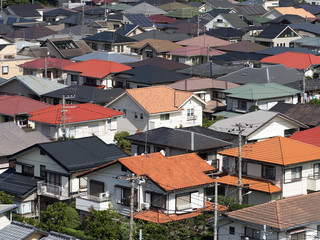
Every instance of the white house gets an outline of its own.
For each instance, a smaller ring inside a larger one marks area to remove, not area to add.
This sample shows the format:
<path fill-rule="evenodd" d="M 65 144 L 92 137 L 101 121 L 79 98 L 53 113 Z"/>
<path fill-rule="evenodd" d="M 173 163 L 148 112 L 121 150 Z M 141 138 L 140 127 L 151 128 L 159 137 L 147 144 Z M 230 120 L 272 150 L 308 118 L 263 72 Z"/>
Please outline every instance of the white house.
<path fill-rule="evenodd" d="M 54 139 L 65 136 L 71 138 L 79 138 L 91 136 L 97 136 L 107 143 L 113 143 L 114 136 L 118 130 L 117 117 L 122 116 L 122 112 L 117 111 L 99 106 L 91 103 L 87 103 L 83 104 L 65 105 L 65 107 L 61 104 L 28 113 L 33 116 L 28 119 L 35 124 L 35 129 L 43 133 L 47 138 Z M 65 125 L 65 133 L 64 132 L 64 123 Z"/>
<path fill-rule="evenodd" d="M 122 94 L 110 102 L 106 104 L 106 107 L 122 111 L 126 116 L 118 119 L 118 131 L 127 131 L 130 133 L 134 133 L 138 131 L 144 131 L 156 128 L 163 127 L 175 128 L 202 125 L 202 108 L 207 104 L 193 93 L 175 90 L 165 86 L 155 86 L 153 87 L 149 87 L 132 89 L 128 89 Z"/>
<path fill-rule="evenodd" d="M 122 158 L 115 161 L 96 168 L 78 176 L 83 177 L 87 177 L 88 183 L 88 190 L 86 195 L 76 198 L 76 208 L 85 214 L 89 212 L 90 207 L 94 207 L 97 210 L 103 210 L 107 209 L 111 206 L 121 214 L 128 215 L 130 211 L 131 182 L 125 178 L 121 178 L 122 175 L 135 176 L 134 192 L 134 199 L 135 217 L 149 221 L 157 221 L 149 213 L 155 209 L 164 216 L 168 217 L 172 216 L 171 222 L 178 214 L 181 219 L 190 217 L 189 213 L 194 213 L 195 210 L 206 208 L 207 204 L 204 188 L 213 183 L 213 179 L 206 174 L 215 171 L 215 169 L 194 153 L 167 157 L 160 153 L 147 154 Z M 102 199 L 105 195 L 109 199 Z"/>

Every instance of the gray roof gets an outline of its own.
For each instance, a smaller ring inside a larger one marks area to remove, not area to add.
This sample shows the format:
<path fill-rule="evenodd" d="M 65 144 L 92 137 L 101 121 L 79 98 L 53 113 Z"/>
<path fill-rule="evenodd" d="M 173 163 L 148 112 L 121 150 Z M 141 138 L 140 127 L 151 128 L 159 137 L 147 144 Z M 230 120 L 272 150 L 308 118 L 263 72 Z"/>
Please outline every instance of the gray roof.
<path fill-rule="evenodd" d="M 239 14 L 233 13 L 228 13 L 226 14 L 221 14 L 221 16 L 227 20 L 233 27 L 239 29 L 243 28 L 248 27 L 248 24 L 246 23 L 241 19 Z"/>
<path fill-rule="evenodd" d="M 31 146 L 37 143 L 51 142 L 50 141 L 50 140 L 41 133 L 37 131 L 31 132 L 26 132 L 18 126 L 13 122 L 6 122 L 4 123 L 0 123 L 0 156 L 7 156 L 15 153 L 21 150 Z"/>
<path fill-rule="evenodd" d="M 306 48 L 310 47 L 311 48 L 315 47 L 319 48 L 320 46 L 320 37 L 313 37 L 315 38 L 310 38 L 306 39 L 303 41 L 292 41 L 295 43 L 300 43 L 299 46 L 306 47 Z M 312 54 L 317 54 L 315 55 L 320 54 L 314 51 L 313 52 Z"/>
<path fill-rule="evenodd" d="M 228 0 L 207 0 L 206 2 L 210 4 L 212 6 L 210 7 L 217 8 L 232 8 L 234 5 L 234 1 Z"/>
<path fill-rule="evenodd" d="M 154 15 L 159 14 L 163 15 L 169 13 L 161 9 L 151 5 L 145 2 L 143 2 L 130 8 L 124 10 L 123 13 L 126 14 L 137 14 L 141 13 L 148 16 L 149 15 Z"/>
<path fill-rule="evenodd" d="M 288 47 L 282 47 L 276 46 L 278 47 L 271 47 L 261 51 L 257 52 L 258 53 L 265 55 L 271 56 L 287 52 L 294 52 L 305 53 L 309 54 L 320 55 L 320 53 L 318 53 L 314 51 L 307 49 L 308 48 L 296 47 L 292 48 Z M 294 42 L 296 41 L 291 41 Z"/>
<path fill-rule="evenodd" d="M 185 129 L 175 129 L 164 127 L 159 128 L 155 129 L 144 132 L 139 133 L 125 137 L 127 139 L 138 142 L 144 143 L 146 139 L 146 133 L 147 135 L 148 143 L 156 145 L 169 147 L 181 149 L 189 151 L 198 151 L 216 148 L 226 147 L 232 145 L 231 143 L 196 132 L 184 130 Z M 191 146 L 191 140 L 192 132 L 194 135 L 194 147 Z"/>
<path fill-rule="evenodd" d="M 239 130 L 235 124 L 241 124 L 245 127 L 242 133 L 242 135 L 247 137 L 259 129 L 272 119 L 278 116 L 289 121 L 294 123 L 303 128 L 309 128 L 302 123 L 295 120 L 283 114 L 276 112 L 260 110 L 229 118 L 220 120 L 216 122 L 212 125 L 209 128 L 214 130 L 237 135 Z"/>
<path fill-rule="evenodd" d="M 110 61 L 120 63 L 127 63 L 138 62 L 139 60 L 135 58 L 121 54 L 116 53 L 98 52 L 93 52 L 80 56 L 70 59 L 73 61 L 79 62 L 86 61 L 92 59 Z"/>
<path fill-rule="evenodd" d="M 183 40 L 190 38 L 191 37 L 187 34 L 183 33 L 170 33 L 170 34 L 156 30 L 150 30 L 152 31 L 147 31 L 143 33 L 133 36 L 132 38 L 138 41 L 145 40 L 143 39 L 148 39 L 152 38 L 153 39 L 168 40 L 174 42 L 175 42 Z"/>
<path fill-rule="evenodd" d="M 34 148 L 40 148 L 58 164 L 66 170 L 70 172 L 74 172 L 81 171 L 93 168 L 107 163 L 118 159 L 119 158 L 125 157 L 129 156 L 114 144 L 107 144 L 99 138 L 94 136 L 95 137 L 88 137 L 64 141 L 37 144 L 33 146 L 19 152 L 10 158 L 14 158 L 17 156 Z"/>
<path fill-rule="evenodd" d="M 27 237 L 31 234 L 35 232 L 35 227 L 33 226 L 20 223 L 16 222 L 13 222 L 0 230 L 0 239 L 3 240 L 20 240 L 27 239 Z"/>
<path fill-rule="evenodd" d="M 287 68 L 282 65 L 269 65 L 271 66 L 260 68 L 251 68 L 247 67 L 233 72 L 224 76 L 218 78 L 219 80 L 223 80 L 228 81 L 239 84 L 256 83 L 268 83 L 268 79 L 267 77 L 269 71 L 269 81 L 272 83 L 277 83 L 282 85 L 298 81 L 302 79 L 302 73 L 293 68 Z"/>
<path fill-rule="evenodd" d="M 294 23 L 289 25 L 292 29 L 297 30 L 304 30 L 302 31 L 313 33 L 317 35 L 320 35 L 320 26 L 316 24 L 308 23 Z"/>
<path fill-rule="evenodd" d="M 18 207 L 16 204 L 0 204 L 0 214 L 2 214 Z"/>
<path fill-rule="evenodd" d="M 30 75 L 23 75 L 19 76 L 16 76 L 11 78 L 7 81 L 1 84 L 0 82 L 0 87 L 12 81 L 18 81 L 24 85 L 32 91 L 38 96 L 63 88 L 67 87 L 67 85 L 62 84 L 49 80 Z"/>
<path fill-rule="evenodd" d="M 74 35 L 87 35 L 91 34 L 91 28 L 87 26 L 79 25 L 77 25 L 75 26 L 63 29 L 57 32 L 60 34 L 70 34 L 70 33 Z M 76 40 L 78 40 L 77 38 Z"/>

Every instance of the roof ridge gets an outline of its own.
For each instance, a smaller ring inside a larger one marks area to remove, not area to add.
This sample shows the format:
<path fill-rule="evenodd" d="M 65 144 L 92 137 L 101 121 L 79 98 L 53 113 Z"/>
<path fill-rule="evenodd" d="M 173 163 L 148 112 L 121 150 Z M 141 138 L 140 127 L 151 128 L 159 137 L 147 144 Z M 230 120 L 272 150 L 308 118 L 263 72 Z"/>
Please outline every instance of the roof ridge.
<path fill-rule="evenodd" d="M 282 137 L 281 139 L 279 135 L 278 137 L 275 138 L 278 138 L 280 150 L 282 160 L 282 164 L 285 165 L 285 163 L 283 153 L 282 142 L 281 141 Z"/>

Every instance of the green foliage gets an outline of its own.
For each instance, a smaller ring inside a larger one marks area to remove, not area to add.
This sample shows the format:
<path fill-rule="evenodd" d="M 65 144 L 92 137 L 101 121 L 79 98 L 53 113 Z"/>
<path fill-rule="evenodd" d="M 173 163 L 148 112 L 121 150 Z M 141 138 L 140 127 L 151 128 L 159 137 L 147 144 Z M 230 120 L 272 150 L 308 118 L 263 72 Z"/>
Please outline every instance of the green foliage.
<path fill-rule="evenodd" d="M 73 236 L 79 239 L 84 240 L 94 240 L 96 239 L 92 237 L 87 235 L 86 234 L 84 231 L 80 230 L 78 230 L 70 228 L 63 227 L 62 230 L 63 233 L 68 235 Z"/>
<path fill-rule="evenodd" d="M 260 108 L 256 105 L 254 104 L 250 106 L 249 111 L 250 112 L 252 112 L 260 110 Z"/>
<path fill-rule="evenodd" d="M 120 239 L 120 224 L 118 220 L 116 219 L 120 219 L 120 215 L 111 208 L 108 209 L 103 211 L 98 211 L 93 209 L 90 216 L 86 219 L 86 230 L 87 234 L 96 239 L 106 240 L 111 239 Z"/>
<path fill-rule="evenodd" d="M 57 202 L 53 204 L 48 206 L 46 210 L 41 212 L 41 218 L 40 227 L 45 230 L 48 231 L 54 231 L 61 232 L 63 227 L 72 228 L 81 226 L 80 225 L 80 218 L 76 210 L 65 203 L 59 202 Z"/>
<path fill-rule="evenodd" d="M 220 115 L 218 115 L 215 120 L 210 120 L 207 118 L 203 118 L 202 125 L 202 127 L 208 128 L 209 127 L 214 123 L 220 120 L 224 119 L 224 117 Z"/>
<path fill-rule="evenodd" d="M 320 100 L 316 98 L 311 100 L 308 102 L 308 104 L 318 106 L 320 106 Z"/>
<path fill-rule="evenodd" d="M 131 141 L 124 138 L 130 135 L 129 132 L 125 131 L 123 131 L 121 132 L 116 133 L 114 137 L 114 141 L 115 141 L 117 146 L 128 153 L 130 148 L 131 148 Z"/>
<path fill-rule="evenodd" d="M 218 204 L 228 207 L 228 211 L 233 211 L 249 207 L 254 205 L 248 204 L 241 204 L 237 203 L 236 199 L 228 197 L 220 196 L 218 196 Z M 210 201 L 214 202 L 214 198 Z"/>
<path fill-rule="evenodd" d="M 143 239 L 146 240 L 151 240 L 155 239 L 160 240 L 166 240 L 170 234 L 170 230 L 168 226 L 168 224 L 160 224 L 151 222 L 139 221 L 137 223 L 137 228 L 142 230 Z M 135 237 L 136 238 L 138 238 L 138 234 L 137 232 Z"/>
<path fill-rule="evenodd" d="M 24 223 L 35 226 L 35 227 L 39 227 L 39 221 L 33 218 L 30 218 L 24 217 L 18 214 L 13 214 L 12 216 L 14 221 L 16 221 Z"/>
<path fill-rule="evenodd" d="M 31 1 L 29 0 L 5 0 L 7 1 L 3 1 L 3 7 L 6 7 L 10 5 L 18 5 L 27 4 L 31 4 Z M 34 0 L 34 4 L 41 4 L 43 6 L 50 6 L 50 4 L 45 0 Z"/>
<path fill-rule="evenodd" d="M 13 203 L 12 200 L 14 197 L 12 195 L 8 194 L 4 193 L 6 192 L 0 191 L 0 204 L 11 204 Z"/>
<path fill-rule="evenodd" d="M 72 137 L 65 137 L 67 138 L 62 137 L 58 137 L 55 141 L 57 142 L 60 141 L 58 142 L 62 141 L 66 141 L 75 139 L 74 136 L 70 136 Z"/>

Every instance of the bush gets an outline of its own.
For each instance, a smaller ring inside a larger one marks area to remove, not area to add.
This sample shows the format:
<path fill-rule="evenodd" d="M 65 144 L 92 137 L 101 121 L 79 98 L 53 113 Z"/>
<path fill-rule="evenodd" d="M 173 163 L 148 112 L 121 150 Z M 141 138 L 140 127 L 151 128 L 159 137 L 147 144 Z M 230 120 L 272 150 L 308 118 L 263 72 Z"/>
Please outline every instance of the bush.
<path fill-rule="evenodd" d="M 68 235 L 73 236 L 79 239 L 84 240 L 94 240 L 96 239 L 92 237 L 87 235 L 86 234 L 84 231 L 80 230 L 73 229 L 71 228 L 63 227 L 62 230 L 63 233 Z"/>

